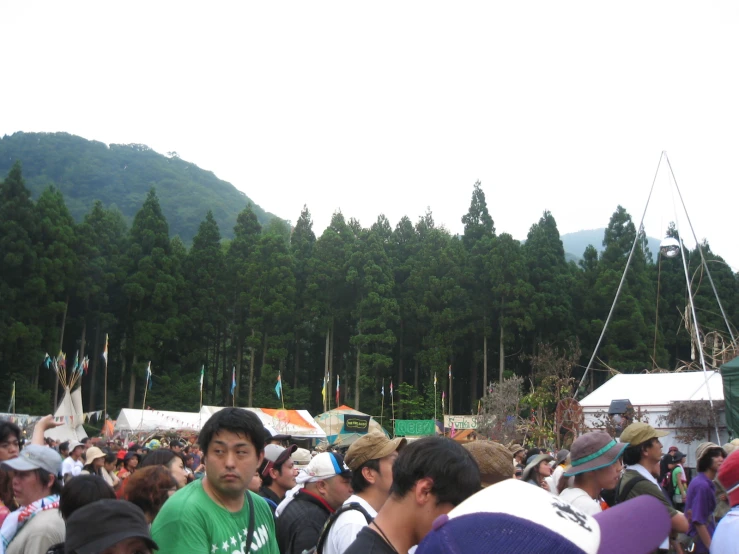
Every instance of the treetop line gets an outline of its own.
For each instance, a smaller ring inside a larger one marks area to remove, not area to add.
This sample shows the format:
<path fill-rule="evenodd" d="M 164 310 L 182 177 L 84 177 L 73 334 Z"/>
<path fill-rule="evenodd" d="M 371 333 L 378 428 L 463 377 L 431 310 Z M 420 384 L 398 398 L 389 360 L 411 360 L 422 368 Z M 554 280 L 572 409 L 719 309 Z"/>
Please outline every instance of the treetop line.
<path fill-rule="evenodd" d="M 10 399 L 10 383 L 15 382 L 18 413 L 48 413 L 55 397 L 56 375 L 42 364 L 46 352 L 79 352 L 79 359 L 90 358 L 87 374 L 82 377 L 84 406 L 89 413 L 103 408 L 102 352 L 109 334 L 108 411 L 141 405 L 147 365 L 151 361 L 153 385 L 147 392 L 147 404 L 160 410 L 195 411 L 199 403 L 202 366 L 206 403 L 231 405 L 232 373 L 237 383 L 233 400 L 238 405 L 310 409 L 314 413 L 323 409 L 323 377 L 342 382 L 337 399 L 366 413 L 380 413 L 382 382 L 394 379 L 396 419 L 431 419 L 444 390 L 447 414 L 474 414 L 488 384 L 519 375 L 529 395 L 549 393 L 551 397 L 529 398 L 524 417 L 554 410 L 558 373 L 542 369 L 565 358 L 575 378 L 595 345 L 637 230 L 623 206 L 615 210 L 605 232 L 602 254 L 588 245 L 579 263 L 567 262 L 554 216 L 548 210 L 533 224 L 523 245 L 507 233 L 497 233 L 479 182 L 474 184 L 462 236 L 453 236 L 426 212 L 415 224 L 405 216 L 393 227 L 383 214 L 368 229 L 337 212 L 322 235 L 316 238 L 307 206 L 292 229 L 276 217 L 263 227 L 249 204 L 237 217 L 232 240 L 223 240 L 214 213 L 208 212 L 188 248 L 178 236 L 171 237 L 156 191 L 152 188 L 129 228 L 120 212 L 96 200 L 80 222 L 73 221 L 62 195 L 52 184 L 33 202 L 17 163 L 0 185 L 0 299 L 0 362 L 6 377 L 0 383 L 0 394 Z M 692 362 L 691 341 L 684 324 L 686 289 L 679 259 L 653 260 L 642 229 L 641 241 L 607 334 L 599 351 L 600 367 L 634 373 L 655 366 L 669 370 Z M 696 309 L 701 311 L 701 338 L 715 332 L 717 345 L 725 328 L 711 292 L 700 276 L 700 256 L 689 255 Z M 710 268 L 731 322 L 739 317 L 739 277 L 719 262 Z M 607 372 L 593 372 L 587 387 L 599 386 Z M 720 356 L 705 344 L 706 357 L 720 364 Z M 722 261 L 705 243 L 707 260 Z M 281 395 L 274 394 L 278 373 L 281 377 Z M 336 404 L 335 391 L 329 387 L 329 404 Z"/>

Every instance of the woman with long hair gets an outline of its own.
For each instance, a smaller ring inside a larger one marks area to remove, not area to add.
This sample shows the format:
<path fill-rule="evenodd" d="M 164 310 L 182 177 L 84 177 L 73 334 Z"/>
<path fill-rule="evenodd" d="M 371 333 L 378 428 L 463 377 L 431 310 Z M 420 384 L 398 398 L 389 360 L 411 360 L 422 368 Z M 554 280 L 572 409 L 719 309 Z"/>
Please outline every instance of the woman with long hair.
<path fill-rule="evenodd" d="M 17 457 L 20 451 L 21 431 L 19 427 L 10 421 L 0 421 L 0 463 Z M 12 477 L 9 472 L 0 469 L 0 527 L 8 514 L 18 507 L 15 501 L 12 484 Z"/>
<path fill-rule="evenodd" d="M 99 448 L 94 446 L 88 449 L 85 455 L 85 464 L 81 473 L 82 474 L 90 474 L 98 476 L 102 478 L 102 471 L 105 461 L 106 454 Z"/>
<path fill-rule="evenodd" d="M 105 455 L 103 467 L 101 470 L 101 475 L 105 482 L 116 491 L 120 484 L 120 480 L 117 476 L 115 471 L 117 462 L 117 457 L 115 453 L 108 453 Z"/>
<path fill-rule="evenodd" d="M 552 469 L 549 463 L 555 459 L 547 454 L 536 454 L 529 457 L 525 468 L 522 473 L 521 480 L 542 488 L 549 491 L 549 487 L 544 478 L 551 476 Z"/>
<path fill-rule="evenodd" d="M 169 470 L 177 485 L 177 489 L 184 487 L 188 482 L 188 475 L 186 471 L 183 456 L 180 454 L 168 449 L 161 449 L 148 453 L 141 464 L 141 468 L 159 465 L 165 466 Z"/>

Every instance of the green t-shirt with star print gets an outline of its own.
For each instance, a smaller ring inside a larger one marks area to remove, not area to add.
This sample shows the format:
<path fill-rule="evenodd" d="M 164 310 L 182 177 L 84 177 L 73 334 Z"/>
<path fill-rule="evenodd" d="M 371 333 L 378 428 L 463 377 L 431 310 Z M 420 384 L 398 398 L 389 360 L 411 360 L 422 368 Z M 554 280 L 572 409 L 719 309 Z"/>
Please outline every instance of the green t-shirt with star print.
<path fill-rule="evenodd" d="M 253 500 L 255 515 L 255 524 L 251 548 L 245 544 L 249 521 L 249 509 L 247 500 L 239 512 L 231 512 L 215 503 L 203 489 L 202 480 L 197 480 L 178 491 L 166 501 L 153 523 L 151 529 L 152 537 L 159 547 L 158 554 L 181 554 L 187 552 L 207 554 L 280 554 L 276 541 L 273 515 L 266 501 L 253 493 L 249 493 Z"/>

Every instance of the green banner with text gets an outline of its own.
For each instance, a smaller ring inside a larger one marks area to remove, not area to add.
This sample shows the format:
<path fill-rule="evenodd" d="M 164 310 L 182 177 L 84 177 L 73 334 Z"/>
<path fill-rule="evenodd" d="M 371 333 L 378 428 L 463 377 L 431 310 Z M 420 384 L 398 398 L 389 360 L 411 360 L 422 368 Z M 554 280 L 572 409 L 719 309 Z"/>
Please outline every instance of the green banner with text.
<path fill-rule="evenodd" d="M 428 420 L 395 420 L 395 436 L 420 436 L 435 435 L 435 423 L 433 419 Z"/>

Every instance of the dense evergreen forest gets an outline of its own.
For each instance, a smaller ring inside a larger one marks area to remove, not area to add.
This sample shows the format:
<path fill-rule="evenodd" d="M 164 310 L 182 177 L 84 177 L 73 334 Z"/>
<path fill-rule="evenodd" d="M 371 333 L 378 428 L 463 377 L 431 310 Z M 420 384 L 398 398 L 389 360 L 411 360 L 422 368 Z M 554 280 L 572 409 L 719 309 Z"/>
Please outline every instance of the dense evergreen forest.
<path fill-rule="evenodd" d="M 51 411 L 56 381 L 54 372 L 43 365 L 45 353 L 91 358 L 89 369 L 82 382 L 85 411 L 103 409 L 102 354 L 106 333 L 110 336 L 108 410 L 114 418 L 120 406 L 142 407 L 145 368 L 150 361 L 154 380 L 145 403 L 155 409 L 197 411 L 201 368 L 205 367 L 205 403 L 231 405 L 232 370 L 236 372 L 236 405 L 279 407 L 274 388 L 280 371 L 286 406 L 322 412 L 322 383 L 326 372 L 332 376 L 328 396 L 333 406 L 340 377 L 340 401 L 370 413 L 379 414 L 383 382 L 386 393 L 393 379 L 396 417 L 430 417 L 433 413 L 434 375 L 447 395 L 446 411 L 461 414 L 476 410 L 484 385 L 505 376 L 522 375 L 528 387 L 539 379 L 531 363 L 543 347 L 582 352 L 578 364 L 586 364 L 601 331 L 637 231 L 630 215 L 620 206 L 615 209 L 605 233 L 602 253 L 588 245 L 578 263 L 567 262 L 554 216 L 547 211 L 531 226 L 525 244 L 497 231 L 479 182 L 473 186 L 469 211 L 461 215 L 464 235 L 454 236 L 436 223 L 430 210 L 415 222 L 404 216 L 394 227 L 382 214 L 367 228 L 337 212 L 325 231 L 317 238 L 306 206 L 292 229 L 276 217 L 263 226 L 250 204 L 239 213 L 232 229 L 220 230 L 212 211 L 205 215 L 189 249 L 177 234 L 172 236 L 156 190 L 152 187 L 129 225 L 120 211 L 96 201 L 77 224 L 53 182 L 34 201 L 24 181 L 21 163 L 14 164 L 0 186 L 0 368 L 0 398 L 10 399 L 12 381 L 17 381 L 17 412 L 39 414 Z M 663 259 L 650 251 L 643 233 L 588 388 L 604 382 L 610 368 L 625 372 L 675 368 L 691 361 L 691 339 L 682 321 L 687 302 L 681 258 Z M 703 339 L 714 336 L 713 349 L 706 349 L 709 362 L 725 326 L 696 252 L 687 252 Z M 723 304 L 732 322 L 739 317 L 739 278 L 705 243 L 703 247 Z M 674 225 L 665 231 L 675 237 Z"/>
<path fill-rule="evenodd" d="M 141 144 L 105 144 L 65 133 L 17 133 L 0 137 L 0 175 L 6 175 L 16 160 L 23 160 L 26 184 L 35 199 L 51 184 L 64 194 L 67 207 L 76 221 L 81 221 L 95 200 L 101 200 L 104 206 L 119 208 L 129 226 L 152 186 L 159 192 L 162 210 L 168 220 L 172 235 L 178 235 L 186 244 L 190 244 L 199 224 L 209 209 L 224 228 L 224 236 L 231 238 L 238 213 L 249 203 L 263 226 L 276 216 L 266 212 L 230 183 L 218 179 L 212 172 L 204 170 L 190 162 L 180 159 L 175 151 L 165 156 Z"/>

